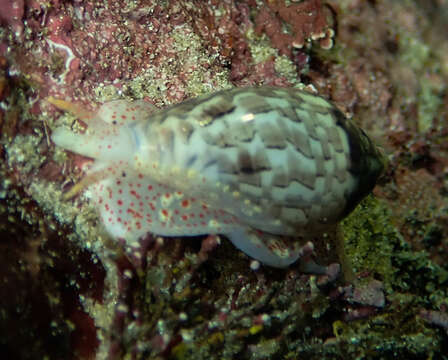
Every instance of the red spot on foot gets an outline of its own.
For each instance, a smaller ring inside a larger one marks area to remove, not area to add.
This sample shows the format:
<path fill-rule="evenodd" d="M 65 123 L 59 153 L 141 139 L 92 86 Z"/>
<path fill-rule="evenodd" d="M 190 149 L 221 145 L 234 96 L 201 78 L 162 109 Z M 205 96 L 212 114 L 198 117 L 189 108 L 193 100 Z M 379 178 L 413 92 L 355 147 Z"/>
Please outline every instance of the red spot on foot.
<path fill-rule="evenodd" d="M 130 193 L 132 195 L 138 199 L 142 198 L 141 197 L 135 190 L 131 190 Z"/>

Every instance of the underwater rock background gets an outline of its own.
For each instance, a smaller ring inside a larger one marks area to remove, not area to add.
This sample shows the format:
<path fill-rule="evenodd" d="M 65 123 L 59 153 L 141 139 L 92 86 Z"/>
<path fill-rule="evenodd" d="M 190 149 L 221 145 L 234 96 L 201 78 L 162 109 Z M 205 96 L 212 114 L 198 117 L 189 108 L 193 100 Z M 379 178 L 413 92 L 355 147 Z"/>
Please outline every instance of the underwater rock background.
<path fill-rule="evenodd" d="M 214 0 L 118 1 L 0 0 L 0 318 L 0 354 L 2 358 L 145 359 L 270 359 L 424 358 L 445 359 L 448 352 L 448 97 L 446 87 L 448 75 L 448 1 L 360 1 Z M 390 161 L 387 173 L 371 195 L 345 221 L 328 248 L 321 246 L 317 261 L 328 264 L 336 243 L 345 274 L 334 283 L 321 284 L 318 277 L 301 273 L 299 263 L 283 271 L 264 267 L 251 271 L 250 260 L 223 238 L 208 237 L 165 239 L 149 236 L 141 241 L 146 257 L 131 257 L 101 231 L 96 213 L 83 196 L 66 202 L 61 193 L 82 177 L 81 167 L 87 159 L 56 149 L 48 137 L 57 122 L 74 120 L 45 102 L 48 95 L 74 101 L 87 107 L 116 98 L 144 99 L 160 107 L 215 90 L 235 86 L 264 85 L 292 86 L 300 83 L 311 84 L 363 127 L 387 151 Z"/>

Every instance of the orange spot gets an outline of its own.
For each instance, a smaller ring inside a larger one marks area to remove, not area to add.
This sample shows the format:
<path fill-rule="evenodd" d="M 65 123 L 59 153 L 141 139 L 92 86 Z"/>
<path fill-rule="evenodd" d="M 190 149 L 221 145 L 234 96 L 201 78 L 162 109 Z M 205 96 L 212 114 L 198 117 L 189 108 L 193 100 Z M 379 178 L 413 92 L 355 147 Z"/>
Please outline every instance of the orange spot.
<path fill-rule="evenodd" d="M 127 213 L 131 214 L 134 218 L 138 219 L 142 219 L 144 217 L 140 214 L 142 213 L 139 213 L 131 209 L 127 209 Z"/>
<path fill-rule="evenodd" d="M 135 190 L 131 190 L 130 193 L 132 195 L 138 199 L 142 198 L 141 197 Z"/>

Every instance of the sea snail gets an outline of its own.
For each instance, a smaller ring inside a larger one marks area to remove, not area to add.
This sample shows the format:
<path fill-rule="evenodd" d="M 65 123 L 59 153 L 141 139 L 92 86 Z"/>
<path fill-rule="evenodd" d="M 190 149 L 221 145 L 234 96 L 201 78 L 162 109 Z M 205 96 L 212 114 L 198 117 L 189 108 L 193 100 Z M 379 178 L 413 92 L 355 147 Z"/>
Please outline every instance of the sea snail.
<path fill-rule="evenodd" d="M 106 230 L 114 237 L 124 239 L 127 243 L 136 244 L 139 238 L 149 232 L 163 236 L 193 236 L 203 234 L 222 234 L 232 241 L 235 246 L 256 260 L 273 267 L 285 267 L 297 260 L 301 241 L 308 234 L 314 234 L 337 222 L 353 210 L 360 200 L 371 191 L 384 167 L 384 157 L 364 132 L 325 99 L 307 92 L 290 88 L 266 87 L 250 87 L 219 91 L 156 111 L 144 101 L 114 101 L 104 104 L 94 113 L 88 113 L 65 101 L 53 99 L 48 100 L 61 109 L 70 110 L 87 122 L 88 128 L 85 133 L 75 133 L 61 126 L 53 132 L 52 139 L 55 144 L 71 151 L 94 159 L 94 164 L 74 192 L 88 186 L 91 199 L 97 207 Z"/>

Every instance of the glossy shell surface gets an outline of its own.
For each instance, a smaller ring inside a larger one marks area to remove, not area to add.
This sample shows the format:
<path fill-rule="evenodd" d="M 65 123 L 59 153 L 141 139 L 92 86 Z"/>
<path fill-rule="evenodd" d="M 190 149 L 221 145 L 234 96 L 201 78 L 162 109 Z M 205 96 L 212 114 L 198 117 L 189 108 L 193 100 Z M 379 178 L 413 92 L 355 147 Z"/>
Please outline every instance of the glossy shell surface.
<path fill-rule="evenodd" d="M 235 245 L 256 259 L 273 266 L 286 266 L 298 258 L 299 245 L 307 233 L 316 233 L 347 215 L 373 187 L 383 167 L 382 155 L 364 132 L 325 99 L 301 90 L 271 87 L 226 90 L 194 99 L 157 111 L 143 102 L 116 101 L 104 104 L 87 122 L 89 127 L 85 134 L 76 134 L 65 128 L 56 129 L 52 138 L 56 144 L 72 151 L 96 159 L 88 175 L 91 197 L 100 210 L 101 217 L 109 233 L 132 242 L 148 232 L 166 236 L 189 236 L 213 233 L 226 235 Z"/>

